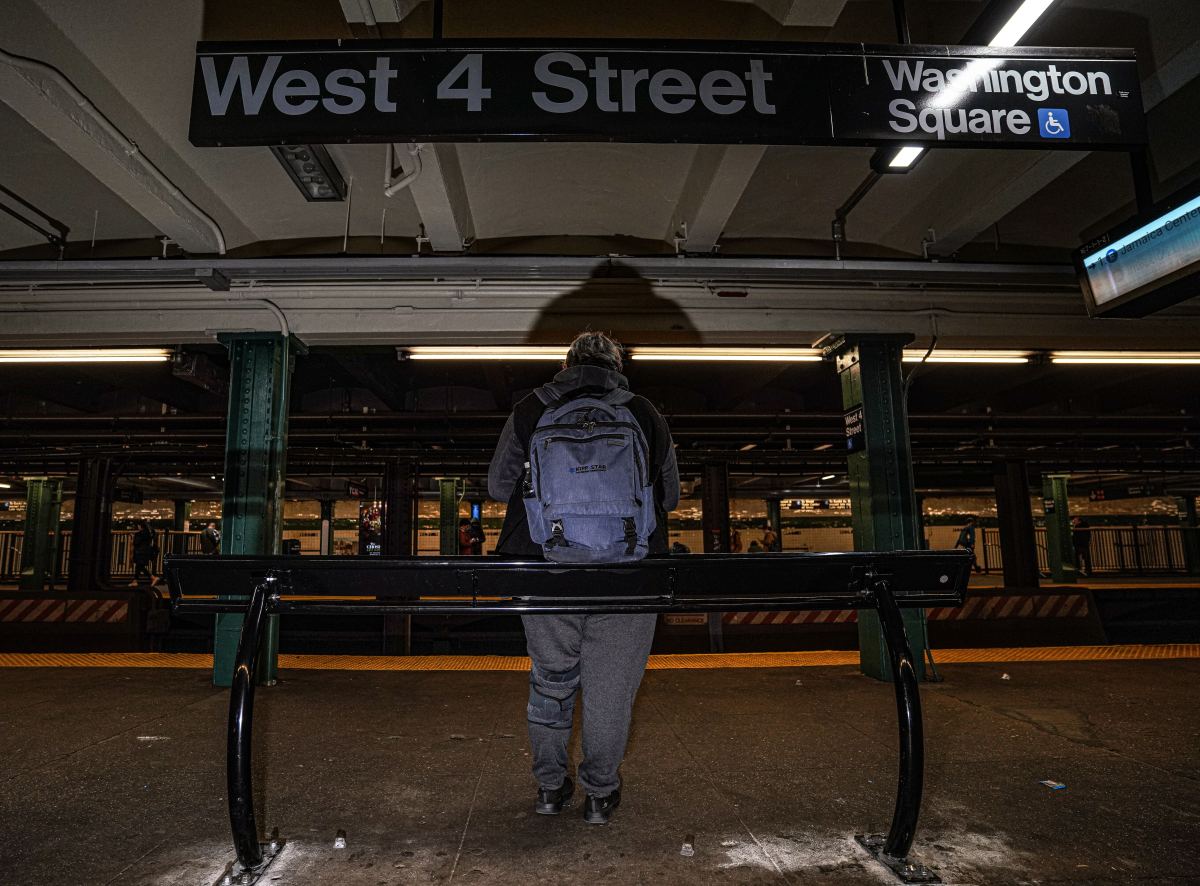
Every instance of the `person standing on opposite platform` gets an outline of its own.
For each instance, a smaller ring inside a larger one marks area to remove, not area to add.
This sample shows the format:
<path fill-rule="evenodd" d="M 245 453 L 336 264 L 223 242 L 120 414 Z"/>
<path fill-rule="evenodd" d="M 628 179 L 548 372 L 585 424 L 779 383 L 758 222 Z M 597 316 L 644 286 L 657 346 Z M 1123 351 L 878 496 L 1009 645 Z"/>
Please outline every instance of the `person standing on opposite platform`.
<path fill-rule="evenodd" d="M 157 555 L 157 547 L 155 543 L 155 535 L 146 520 L 137 520 L 137 529 L 132 538 L 133 551 L 134 575 L 132 585 L 137 585 L 143 576 L 153 585 L 157 582 L 150 565 Z"/>
<path fill-rule="evenodd" d="M 971 567 L 977 573 L 982 571 L 979 566 L 975 556 L 976 544 L 976 530 L 977 518 L 973 515 L 968 518 L 965 526 L 959 531 L 954 548 L 962 548 L 968 551 L 971 557 Z"/>
<path fill-rule="evenodd" d="M 202 531 L 200 537 L 201 552 L 205 555 L 214 556 L 219 553 L 220 543 L 221 538 L 214 522 L 209 522 Z"/>
<path fill-rule="evenodd" d="M 619 769 L 625 753 L 634 699 L 644 674 L 657 618 L 654 614 L 599 614 L 526 615 L 522 617 L 532 664 L 527 715 L 534 776 L 539 784 L 535 810 L 539 814 L 558 814 L 569 802 L 575 787 L 569 773 L 568 747 L 577 693 L 583 693 L 583 759 L 578 769 L 578 780 L 587 795 L 583 816 L 588 823 L 605 824 L 620 801 Z M 529 440 L 548 405 L 584 396 L 602 397 L 627 388 L 620 345 L 603 333 L 584 332 L 572 342 L 562 369 L 553 380 L 517 403 L 502 432 L 489 469 L 489 494 L 508 506 L 495 553 L 506 557 L 542 558 L 544 549 L 531 538 L 522 487 L 529 457 Z M 653 485 L 656 525 L 647 542 L 651 556 L 668 552 L 667 512 L 679 504 L 679 476 L 671 435 L 665 420 L 648 400 L 636 395 L 625 403 L 644 435 L 649 457 L 649 477 Z"/>
<path fill-rule="evenodd" d="M 1092 531 L 1090 525 L 1086 519 L 1078 516 L 1072 519 L 1072 529 L 1071 536 L 1075 559 L 1075 563 L 1080 575 L 1084 577 L 1090 577 L 1092 573 L 1091 544 Z"/>

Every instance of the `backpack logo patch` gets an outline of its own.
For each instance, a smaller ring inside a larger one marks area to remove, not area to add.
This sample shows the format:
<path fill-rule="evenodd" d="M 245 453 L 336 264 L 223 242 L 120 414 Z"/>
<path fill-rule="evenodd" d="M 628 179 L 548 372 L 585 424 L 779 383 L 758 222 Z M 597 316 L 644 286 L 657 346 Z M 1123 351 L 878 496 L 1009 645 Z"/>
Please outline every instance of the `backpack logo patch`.
<path fill-rule="evenodd" d="M 572 474 L 580 474 L 594 472 L 607 471 L 608 467 L 607 464 L 594 464 L 590 465 L 580 465 L 569 468 L 569 472 Z"/>

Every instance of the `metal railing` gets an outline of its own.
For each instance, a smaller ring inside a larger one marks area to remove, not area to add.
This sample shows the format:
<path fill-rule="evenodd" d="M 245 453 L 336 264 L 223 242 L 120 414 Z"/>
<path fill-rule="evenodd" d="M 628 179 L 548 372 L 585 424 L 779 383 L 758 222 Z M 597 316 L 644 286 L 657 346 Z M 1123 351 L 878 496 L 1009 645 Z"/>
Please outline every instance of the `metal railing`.
<path fill-rule="evenodd" d="M 1149 575 L 1158 574 L 1187 573 L 1184 539 L 1184 526 L 1092 526 L 1090 551 L 1093 574 Z M 1003 559 L 998 528 L 982 527 L 977 552 L 978 563 L 985 572 L 998 572 L 1003 570 Z M 1049 571 L 1045 527 L 1036 527 L 1035 532 L 1039 570 L 1044 573 Z"/>
<path fill-rule="evenodd" d="M 1092 526 L 1091 557 L 1093 574 L 1128 575 L 1181 574 L 1187 573 L 1183 526 Z M 786 530 L 783 544 L 787 550 L 841 550 L 848 540 L 848 529 Z M 159 553 L 151 567 L 155 574 L 161 574 L 164 556 L 172 553 L 201 554 L 200 531 L 156 530 L 155 535 Z M 116 580 L 131 580 L 134 575 L 132 530 L 117 530 L 112 533 L 110 577 Z M 0 530 L 0 581 L 14 581 L 19 577 L 23 536 L 22 530 Z M 979 565 L 986 573 L 1003 571 L 1003 556 L 997 527 L 979 527 L 976 553 Z M 320 554 L 320 531 L 315 529 L 285 529 L 282 537 L 301 540 L 301 555 Z M 358 552 L 357 529 L 337 529 L 334 533 L 332 554 L 353 554 Z M 931 549 L 951 548 L 958 528 L 946 526 L 928 527 L 926 533 Z M 56 580 L 67 577 L 71 542 L 71 530 L 64 530 L 59 537 Z M 438 555 L 438 530 L 418 530 L 418 554 L 428 556 Z M 1048 572 L 1045 527 L 1035 528 L 1039 571 Z M 685 541 L 695 552 L 701 550 L 700 532 L 672 532 L 671 539 Z M 485 550 L 493 549 L 499 532 L 488 530 Z M 175 543 L 182 542 L 182 548 L 176 552 Z M 832 538 L 832 532 L 846 537 Z"/>

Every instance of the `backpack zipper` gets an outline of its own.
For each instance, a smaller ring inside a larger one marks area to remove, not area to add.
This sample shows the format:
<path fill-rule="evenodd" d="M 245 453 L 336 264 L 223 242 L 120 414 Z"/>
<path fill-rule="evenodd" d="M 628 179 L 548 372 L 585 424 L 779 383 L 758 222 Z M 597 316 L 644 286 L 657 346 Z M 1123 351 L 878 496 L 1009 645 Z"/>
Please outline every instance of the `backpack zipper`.
<path fill-rule="evenodd" d="M 612 434 L 602 434 L 581 438 L 561 436 L 543 437 L 543 448 L 547 448 L 550 443 L 555 442 L 571 442 L 582 443 L 605 439 L 616 439 L 620 440 L 625 438 L 620 434 L 610 433 Z"/>

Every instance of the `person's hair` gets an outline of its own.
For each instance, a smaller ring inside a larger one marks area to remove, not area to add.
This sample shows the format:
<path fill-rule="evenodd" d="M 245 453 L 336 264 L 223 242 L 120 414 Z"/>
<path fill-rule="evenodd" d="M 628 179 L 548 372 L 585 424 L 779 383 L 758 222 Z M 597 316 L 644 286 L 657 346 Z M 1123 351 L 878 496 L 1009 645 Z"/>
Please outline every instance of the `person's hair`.
<path fill-rule="evenodd" d="M 570 345 L 565 361 L 565 366 L 569 368 L 578 365 L 592 365 L 620 372 L 623 368 L 622 349 L 618 342 L 604 333 L 587 331 L 579 334 Z"/>

